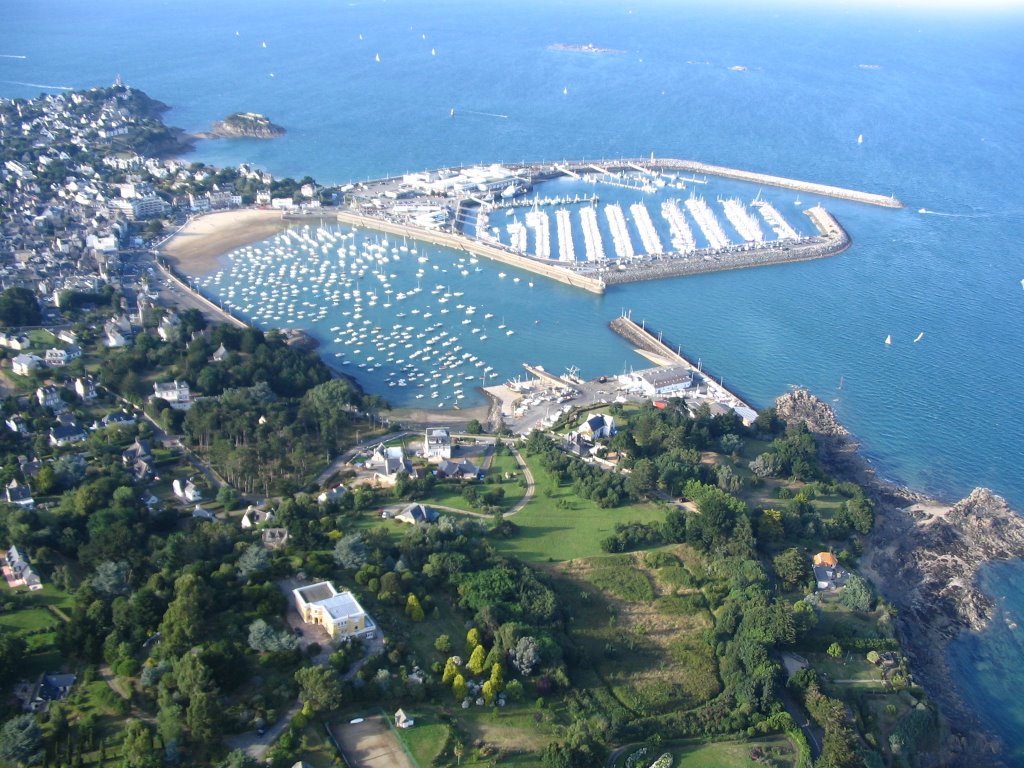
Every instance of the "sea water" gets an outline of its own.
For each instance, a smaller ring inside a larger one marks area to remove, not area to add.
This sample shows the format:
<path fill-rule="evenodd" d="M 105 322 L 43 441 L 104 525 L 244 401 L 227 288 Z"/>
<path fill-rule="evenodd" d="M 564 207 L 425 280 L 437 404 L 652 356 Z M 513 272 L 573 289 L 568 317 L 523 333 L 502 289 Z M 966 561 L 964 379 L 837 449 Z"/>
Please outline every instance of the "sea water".
<path fill-rule="evenodd" d="M 531 327 L 489 353 L 490 366 L 510 377 L 525 358 L 557 368 L 577 364 L 585 375 L 641 364 L 605 325 L 627 308 L 756 404 L 762 406 L 796 383 L 830 401 L 882 475 L 952 500 L 984 484 L 1024 509 L 1022 351 L 1024 257 L 1019 237 L 1024 221 L 1021 133 L 1024 95 L 1015 85 L 1024 62 L 1020 10 L 889 8 L 876 4 L 635 3 L 521 0 L 480 4 L 404 0 L 355 4 L 243 2 L 135 4 L 57 0 L 20 4 L 5 0 L 0 6 L 0 95 L 30 97 L 46 86 L 79 87 L 111 83 L 116 75 L 173 106 L 165 120 L 195 132 L 234 110 L 260 111 L 289 130 L 279 141 L 202 141 L 192 157 L 216 164 L 254 163 L 276 173 L 339 182 L 461 163 L 650 155 L 681 157 L 895 195 L 908 205 L 896 211 L 840 201 L 826 202 L 854 239 L 850 251 L 826 260 L 616 287 L 597 298 L 536 277 L 531 291 L 497 278 L 494 264 L 472 273 L 479 299 Z M 1005 672 L 1017 685 L 1001 690 L 983 670 L 1009 647 L 986 634 L 972 640 L 963 679 L 978 682 L 1009 717 L 1020 717 L 1019 671 Z M 1015 612 L 1024 608 L 1018 565 L 989 570 L 985 583 Z M 551 50 L 560 41 L 623 51 L 600 54 Z M 772 199 L 791 222 L 799 216 L 788 194 L 774 190 Z M 1004 718 L 994 725 L 1018 747 L 1021 731 Z"/>

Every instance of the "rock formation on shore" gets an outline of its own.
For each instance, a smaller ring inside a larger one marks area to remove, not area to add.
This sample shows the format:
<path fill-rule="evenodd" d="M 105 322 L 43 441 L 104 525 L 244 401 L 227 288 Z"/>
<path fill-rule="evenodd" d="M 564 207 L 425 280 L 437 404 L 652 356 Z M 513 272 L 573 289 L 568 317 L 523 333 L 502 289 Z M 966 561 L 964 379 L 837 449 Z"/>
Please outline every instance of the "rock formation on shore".
<path fill-rule="evenodd" d="M 822 461 L 837 477 L 859 483 L 876 503 L 876 523 L 859 567 L 899 611 L 897 625 L 903 646 L 911 657 L 913 674 L 939 704 L 953 732 L 942 755 L 933 756 L 937 765 L 1001 765 L 998 740 L 984 732 L 976 718 L 956 692 L 945 653 L 947 643 L 963 631 L 981 631 L 993 617 L 993 600 L 978 587 L 977 572 L 986 561 L 1024 558 L 1024 518 L 1011 510 L 1004 499 L 981 487 L 952 506 L 877 479 L 857 450 L 857 446 L 828 405 L 805 390 L 795 390 L 780 397 L 775 404 L 778 415 L 788 423 L 805 423 L 818 440 Z"/>
<path fill-rule="evenodd" d="M 241 137 L 267 139 L 279 137 L 285 134 L 285 129 L 273 123 L 264 115 L 250 112 L 244 113 L 233 113 L 221 121 L 215 122 L 210 133 L 203 136 L 207 138 L 230 137 Z"/>

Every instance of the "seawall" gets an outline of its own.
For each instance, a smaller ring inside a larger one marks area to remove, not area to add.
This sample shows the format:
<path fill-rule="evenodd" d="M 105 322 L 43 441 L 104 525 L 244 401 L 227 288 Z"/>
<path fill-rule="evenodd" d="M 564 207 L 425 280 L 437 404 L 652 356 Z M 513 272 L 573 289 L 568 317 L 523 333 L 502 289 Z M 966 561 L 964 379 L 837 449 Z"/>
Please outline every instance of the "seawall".
<path fill-rule="evenodd" d="M 745 248 L 736 246 L 722 250 L 703 249 L 684 256 L 675 254 L 653 259 L 649 257 L 625 264 L 623 269 L 608 269 L 602 274 L 606 285 L 621 284 L 672 277 L 819 259 L 836 255 L 848 249 L 851 243 L 849 235 L 829 212 L 819 206 L 804 211 L 819 231 L 818 237 L 791 244 L 769 242 L 756 247 Z"/>

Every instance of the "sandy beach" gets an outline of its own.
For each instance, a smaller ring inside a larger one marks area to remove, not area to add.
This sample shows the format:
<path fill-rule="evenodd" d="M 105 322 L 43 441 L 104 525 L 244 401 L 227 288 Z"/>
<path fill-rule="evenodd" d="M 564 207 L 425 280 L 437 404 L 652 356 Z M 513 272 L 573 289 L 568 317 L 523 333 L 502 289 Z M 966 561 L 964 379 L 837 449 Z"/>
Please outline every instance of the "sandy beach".
<path fill-rule="evenodd" d="M 194 276 L 201 276 L 214 271 L 221 266 L 221 257 L 235 248 L 264 239 L 289 226 L 289 221 L 283 219 L 279 211 L 259 209 L 245 209 L 211 213 L 191 220 L 168 240 L 160 250 L 171 261 L 180 272 Z"/>

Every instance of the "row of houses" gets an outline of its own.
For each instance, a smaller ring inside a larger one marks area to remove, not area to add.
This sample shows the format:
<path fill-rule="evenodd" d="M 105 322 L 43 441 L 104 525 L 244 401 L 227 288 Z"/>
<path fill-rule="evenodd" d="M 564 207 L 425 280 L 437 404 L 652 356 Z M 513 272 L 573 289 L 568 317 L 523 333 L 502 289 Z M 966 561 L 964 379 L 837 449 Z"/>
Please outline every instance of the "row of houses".
<path fill-rule="evenodd" d="M 17 546 L 12 546 L 5 552 L 3 568 L 3 573 L 9 587 L 13 588 L 24 586 L 33 591 L 42 589 L 42 584 L 38 575 L 33 569 L 27 556 L 19 550 Z"/>

